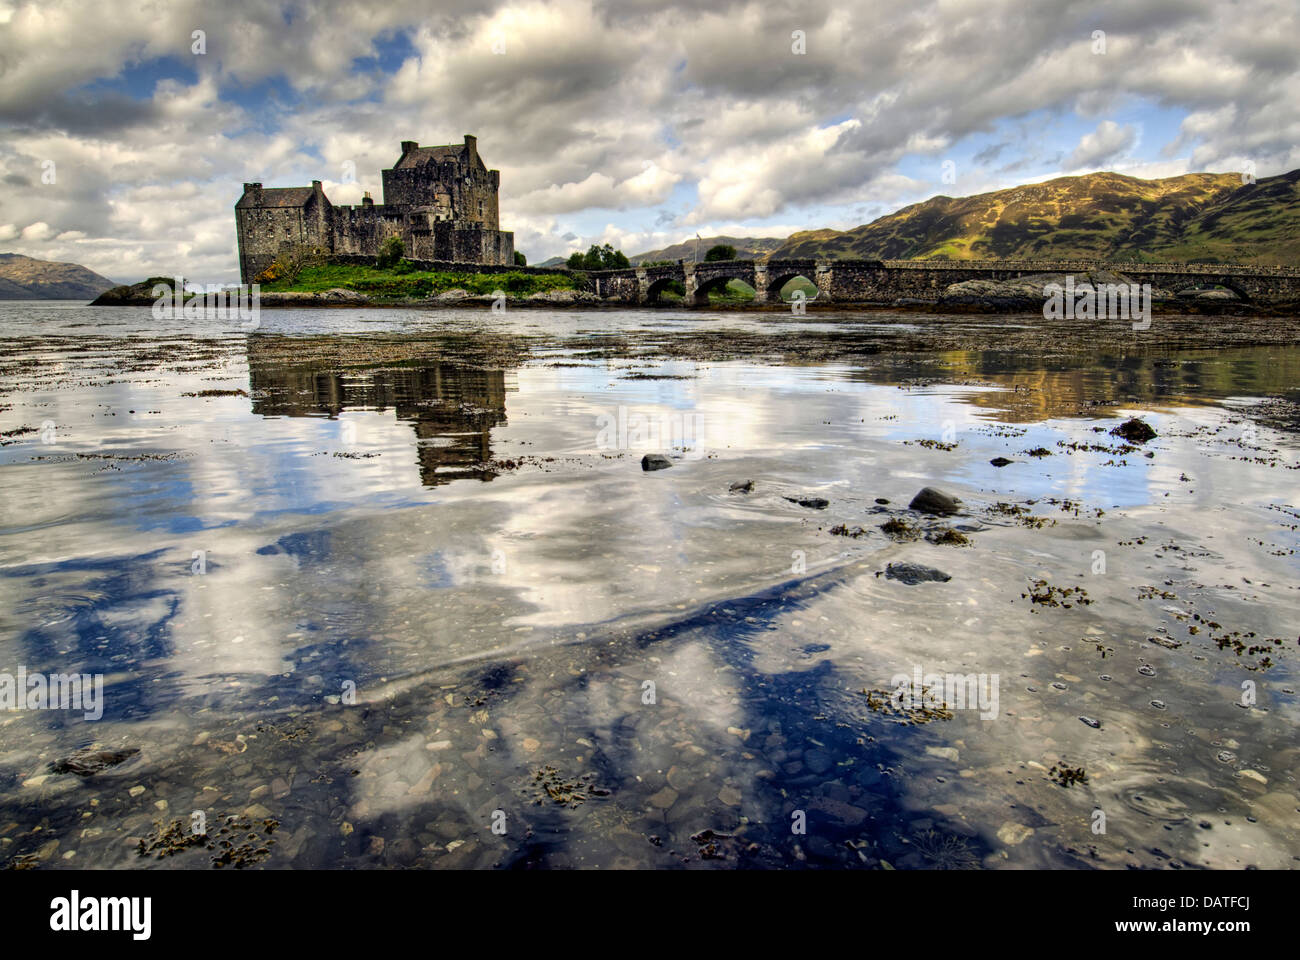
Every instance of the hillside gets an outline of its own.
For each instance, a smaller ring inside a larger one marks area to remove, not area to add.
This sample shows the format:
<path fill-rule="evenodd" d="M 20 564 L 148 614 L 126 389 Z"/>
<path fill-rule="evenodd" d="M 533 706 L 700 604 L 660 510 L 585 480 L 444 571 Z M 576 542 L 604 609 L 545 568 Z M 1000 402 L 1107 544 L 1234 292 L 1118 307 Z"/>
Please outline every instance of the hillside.
<path fill-rule="evenodd" d="M 17 254 L 0 254 L 0 299 L 58 299 L 91 300 L 117 284 L 79 264 L 40 260 Z"/>
<path fill-rule="evenodd" d="M 695 260 L 698 242 L 698 256 L 702 260 L 709 249 L 720 244 L 734 246 L 737 259 L 764 259 L 786 241 L 778 238 L 741 238 L 720 236 L 698 239 L 694 238 L 656 250 L 646 252 L 628 257 L 633 265 L 656 261 Z"/>
<path fill-rule="evenodd" d="M 795 233 L 769 256 L 774 258 L 949 259 L 1067 259 L 1230 262 L 1264 264 L 1294 264 L 1300 261 L 1300 170 L 1242 185 L 1240 174 L 1192 174 L 1157 180 L 1143 180 L 1110 172 L 1068 177 L 963 198 L 935 197 L 848 231 L 820 230 Z"/>

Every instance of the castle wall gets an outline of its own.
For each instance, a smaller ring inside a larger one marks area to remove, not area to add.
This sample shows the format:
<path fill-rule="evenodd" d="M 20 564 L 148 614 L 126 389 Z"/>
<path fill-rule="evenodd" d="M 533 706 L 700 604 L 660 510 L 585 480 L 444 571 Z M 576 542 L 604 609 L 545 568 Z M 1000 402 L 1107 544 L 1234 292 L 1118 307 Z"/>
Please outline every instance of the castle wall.
<path fill-rule="evenodd" d="M 236 209 L 236 222 L 240 259 L 241 279 L 246 283 L 271 264 L 281 249 L 287 247 L 307 246 L 328 251 L 333 249 L 327 220 L 320 215 L 323 211 L 309 207 L 257 207 Z"/>
<path fill-rule="evenodd" d="M 382 205 L 364 204 L 352 206 L 336 206 L 332 208 L 331 232 L 333 237 L 331 252 L 338 254 L 360 254 L 376 256 L 382 243 L 388 237 L 395 234 L 405 237 L 408 232 L 406 226 L 406 217 L 403 211 Z"/>
<path fill-rule="evenodd" d="M 514 263 L 513 233 L 484 228 L 473 224 L 467 225 L 451 222 L 439 222 L 432 225 L 432 255 L 421 259 L 444 260 L 456 262 L 507 265 Z"/>

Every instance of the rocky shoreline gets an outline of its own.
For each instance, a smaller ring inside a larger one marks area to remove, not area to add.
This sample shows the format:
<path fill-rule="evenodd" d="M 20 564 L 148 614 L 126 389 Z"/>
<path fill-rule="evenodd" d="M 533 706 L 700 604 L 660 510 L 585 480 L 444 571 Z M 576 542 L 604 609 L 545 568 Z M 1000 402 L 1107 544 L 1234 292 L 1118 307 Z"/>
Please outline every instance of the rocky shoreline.
<path fill-rule="evenodd" d="M 952 284 L 936 297 L 911 297 L 877 301 L 807 301 L 805 309 L 823 312 L 887 309 L 924 313 L 1025 314 L 1045 311 L 1044 290 L 1054 285 L 1125 285 L 1126 278 L 1102 270 L 1070 279 L 1064 274 L 1043 274 L 1004 280 L 971 280 Z M 490 307 L 501 302 L 512 308 L 593 308 L 597 309 L 696 308 L 681 301 L 634 304 L 580 290 L 551 290 L 526 296 L 475 294 L 457 287 L 423 299 L 392 299 L 371 297 L 353 290 L 339 287 L 320 291 L 262 291 L 259 296 L 259 306 L 268 308 L 337 307 L 369 308 Z M 1149 293 L 1152 314 L 1187 313 L 1213 315 L 1287 316 L 1295 312 L 1294 305 L 1258 304 L 1245 301 L 1229 290 L 1216 289 L 1173 292 L 1152 288 Z M 156 279 L 110 289 L 92 302 L 91 306 L 152 306 L 157 299 L 150 294 Z M 777 313 L 791 310 L 790 302 L 765 302 L 727 301 L 707 304 L 709 310 Z"/>

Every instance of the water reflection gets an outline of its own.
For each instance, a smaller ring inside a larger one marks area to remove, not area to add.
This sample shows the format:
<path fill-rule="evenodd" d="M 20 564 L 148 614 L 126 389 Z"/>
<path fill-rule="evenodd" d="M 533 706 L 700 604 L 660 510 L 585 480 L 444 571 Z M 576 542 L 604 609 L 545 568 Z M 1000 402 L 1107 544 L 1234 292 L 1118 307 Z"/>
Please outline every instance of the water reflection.
<path fill-rule="evenodd" d="M 506 421 L 506 376 L 502 370 L 482 369 L 440 361 L 407 361 L 399 366 L 381 359 L 367 362 L 354 339 L 311 337 L 307 360 L 299 359 L 303 342 L 294 338 L 251 337 L 248 344 L 249 379 L 253 413 L 266 417 L 337 417 L 346 411 L 393 412 L 398 420 L 409 422 L 415 432 L 420 482 L 427 487 L 467 478 L 490 480 L 498 474 L 492 467 L 491 431 Z"/>
<path fill-rule="evenodd" d="M 109 673 L 104 721 L 27 711 L 0 717 L 0 822 L 13 824 L 7 863 L 31 856 L 42 866 L 207 866 L 207 850 L 142 861 L 132 840 L 191 810 L 280 821 L 265 867 L 413 866 L 892 867 L 1049 866 L 1286 866 L 1300 851 L 1295 792 L 1295 440 L 1262 428 L 1253 440 L 1213 400 L 1287 390 L 1298 378 L 1296 348 L 1070 357 L 988 349 L 873 354 L 871 333 L 700 322 L 645 334 L 637 317 L 528 317 L 557 331 L 409 329 L 421 318 L 316 312 L 308 320 L 369 331 L 276 332 L 209 342 L 147 328 L 131 337 L 73 334 L 23 344 L 0 370 L 8 444 L 0 450 L 0 484 L 11 516 L 0 536 L 0 629 L 9 666 Z M 922 724 L 896 723 L 862 695 L 914 669 L 1002 677 L 1000 717 L 963 712 Z M 595 448 L 596 415 L 622 407 L 648 415 L 688 410 L 701 424 L 703 456 L 653 474 L 640 471 L 640 451 Z M 968 504 L 966 545 L 891 539 L 880 529 L 924 483 L 944 486 Z M 83 781 L 51 772 L 47 762 L 93 742 L 141 748 L 128 762 Z M 1126 461 L 1095 417 L 1123 409 L 1145 414 L 1160 437 Z M 1287 641 L 1269 670 L 1217 641 L 1224 630 Z M 1037 579 L 1088 590 L 1089 605 L 1063 608 L 1025 599 Z M 940 566 L 952 580 L 910 586 L 877 575 L 894 560 Z M 1065 790 L 1048 773 L 1058 762 L 1086 768 L 1091 780 Z M 59 444 L 41 447 L 35 429 L 46 417 L 58 423 Z M 1099 805 L 1111 819 L 1106 836 L 1091 833 L 1089 815 Z M 1258 705 L 1240 703 L 1242 679 L 1259 681 Z M 508 812 L 507 834 L 491 832 L 494 811 Z M 1028 503 L 1033 522 L 995 506 Z M 820 511 L 795 502 L 813 494 L 829 501 Z"/>

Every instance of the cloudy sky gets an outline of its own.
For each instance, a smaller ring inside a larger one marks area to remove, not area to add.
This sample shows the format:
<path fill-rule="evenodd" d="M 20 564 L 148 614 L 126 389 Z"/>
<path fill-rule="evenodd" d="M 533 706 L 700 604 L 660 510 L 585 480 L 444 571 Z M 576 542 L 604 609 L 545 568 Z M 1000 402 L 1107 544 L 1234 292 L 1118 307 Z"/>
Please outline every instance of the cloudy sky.
<path fill-rule="evenodd" d="M 707 6 L 638 0 L 300 2 L 152 0 L 0 0 L 0 251 L 78 262 L 119 281 L 181 271 L 193 280 L 237 281 L 233 207 L 246 180 L 287 187 L 320 179 L 335 203 L 356 203 L 367 189 L 380 198 L 379 171 L 397 160 L 401 139 L 448 144 L 474 132 L 486 163 L 502 172 L 501 222 L 531 262 L 607 241 L 632 254 L 700 234 L 775 236 L 818 227 L 849 228 L 934 194 L 963 195 L 1071 173 L 1110 169 L 1145 177 L 1252 169 L 1261 177 L 1300 167 L 1300 6 L 1293 0 L 909 0 L 905 2 L 717 0 Z"/>

